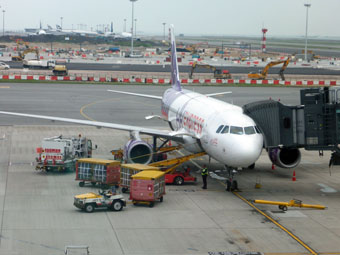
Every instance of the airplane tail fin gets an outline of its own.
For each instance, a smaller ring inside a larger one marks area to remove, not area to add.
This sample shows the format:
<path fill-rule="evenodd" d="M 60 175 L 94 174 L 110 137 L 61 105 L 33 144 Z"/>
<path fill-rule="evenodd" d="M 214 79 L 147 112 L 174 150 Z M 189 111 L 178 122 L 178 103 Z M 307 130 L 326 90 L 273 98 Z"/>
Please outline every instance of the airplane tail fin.
<path fill-rule="evenodd" d="M 174 31 L 174 26 L 172 25 L 170 25 L 171 39 L 171 76 L 172 86 L 174 90 L 180 91 L 182 90 L 180 81 L 179 77 L 179 73 L 177 60 L 176 45 Z"/>

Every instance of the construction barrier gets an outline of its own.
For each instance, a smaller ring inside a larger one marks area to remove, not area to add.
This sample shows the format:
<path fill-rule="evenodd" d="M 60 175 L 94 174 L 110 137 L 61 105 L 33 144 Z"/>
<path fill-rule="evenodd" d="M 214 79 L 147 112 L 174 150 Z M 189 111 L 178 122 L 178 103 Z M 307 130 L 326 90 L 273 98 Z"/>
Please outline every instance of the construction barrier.
<path fill-rule="evenodd" d="M 56 76 L 34 75 L 29 75 L 5 74 L 0 76 L 0 80 L 27 80 L 50 81 L 67 81 L 90 82 L 99 82 L 103 83 L 107 82 L 128 83 L 161 84 L 170 84 L 171 80 L 166 78 L 124 78 L 105 76 L 107 77 L 80 76 Z M 181 79 L 181 84 L 238 84 L 261 85 L 272 85 L 295 86 L 340 86 L 340 80 L 291 80 L 287 81 L 275 80 L 262 80 L 228 79 Z"/>

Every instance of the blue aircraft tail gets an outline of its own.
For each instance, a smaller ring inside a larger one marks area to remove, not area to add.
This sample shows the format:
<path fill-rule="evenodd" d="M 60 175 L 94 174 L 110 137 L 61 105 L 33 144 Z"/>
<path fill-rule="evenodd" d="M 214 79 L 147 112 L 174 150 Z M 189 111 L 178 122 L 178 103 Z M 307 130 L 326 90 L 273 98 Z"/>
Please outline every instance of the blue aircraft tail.
<path fill-rule="evenodd" d="M 174 31 L 174 26 L 172 25 L 170 25 L 171 37 L 171 80 L 173 89 L 180 91 L 182 90 L 180 81 L 179 77 L 179 73 L 177 60 L 176 45 Z"/>

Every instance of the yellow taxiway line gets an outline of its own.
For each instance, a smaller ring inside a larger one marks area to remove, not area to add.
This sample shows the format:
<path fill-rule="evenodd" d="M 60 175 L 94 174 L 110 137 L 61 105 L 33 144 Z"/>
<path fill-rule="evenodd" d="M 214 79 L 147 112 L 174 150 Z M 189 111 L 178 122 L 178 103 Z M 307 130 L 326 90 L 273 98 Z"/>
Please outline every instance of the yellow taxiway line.
<path fill-rule="evenodd" d="M 259 213 L 265 217 L 285 232 L 290 236 L 308 251 L 310 254 L 317 255 L 319 254 L 310 247 L 299 238 L 271 217 L 258 208 L 253 204 L 246 199 L 238 193 L 236 192 L 232 192 L 233 194 L 246 203 L 253 208 Z"/>

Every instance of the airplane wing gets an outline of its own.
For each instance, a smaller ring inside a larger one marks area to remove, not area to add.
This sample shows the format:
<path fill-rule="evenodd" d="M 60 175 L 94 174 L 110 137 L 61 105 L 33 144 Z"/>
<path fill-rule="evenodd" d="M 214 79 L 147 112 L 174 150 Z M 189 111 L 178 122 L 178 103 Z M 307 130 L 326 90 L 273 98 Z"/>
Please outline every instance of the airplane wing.
<path fill-rule="evenodd" d="M 162 97 L 160 96 L 155 96 L 151 95 L 143 94 L 128 92 L 120 91 L 112 90 L 108 90 L 106 91 L 117 93 L 131 95 L 136 96 L 149 98 L 153 99 L 162 100 Z"/>
<path fill-rule="evenodd" d="M 79 124 L 92 126 L 108 128 L 127 131 L 135 131 L 141 133 L 139 134 L 144 134 L 163 138 L 179 142 L 183 142 L 182 134 L 178 133 L 173 133 L 159 130 L 134 126 L 119 124 L 103 122 L 83 120 L 67 118 L 56 117 L 40 115 L 29 114 L 19 113 L 12 112 L 0 111 L 0 114 L 3 114 L 17 116 L 34 118 L 50 120 L 55 121 L 59 121 Z"/>
<path fill-rule="evenodd" d="M 157 96 L 144 94 L 135 93 L 122 91 L 112 90 L 107 90 L 107 91 L 116 93 L 130 95 L 142 97 L 149 98 L 153 99 L 162 100 L 162 98 L 161 96 Z M 221 92 L 208 94 L 204 94 L 208 97 L 210 97 L 220 95 L 229 94 L 233 93 L 230 91 L 226 91 L 228 92 Z"/>
<path fill-rule="evenodd" d="M 205 94 L 205 96 L 210 97 L 220 95 L 229 94 L 233 93 L 230 91 L 226 91 L 228 92 L 222 92 L 207 94 Z"/>

